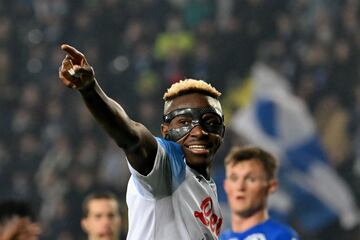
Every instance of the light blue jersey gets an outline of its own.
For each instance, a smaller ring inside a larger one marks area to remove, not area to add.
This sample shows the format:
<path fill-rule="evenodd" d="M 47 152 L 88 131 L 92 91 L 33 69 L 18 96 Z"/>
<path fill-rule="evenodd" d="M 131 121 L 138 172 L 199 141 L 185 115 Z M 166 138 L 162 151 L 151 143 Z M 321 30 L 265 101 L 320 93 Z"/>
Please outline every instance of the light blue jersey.
<path fill-rule="evenodd" d="M 264 222 L 257 225 L 243 232 L 234 232 L 231 230 L 227 230 L 221 233 L 219 240 L 299 240 L 297 233 L 290 227 L 270 219 L 269 219 Z"/>
<path fill-rule="evenodd" d="M 181 146 L 173 142 L 158 138 L 157 137 L 158 149 L 153 169 L 147 176 L 143 176 L 129 165 L 130 170 L 132 174 L 128 184 L 127 195 L 127 203 L 129 211 L 129 225 L 128 240 L 217 240 L 222 224 L 222 218 L 219 205 L 217 198 L 216 186 L 213 180 L 208 181 L 203 176 L 187 166 L 184 157 Z"/>

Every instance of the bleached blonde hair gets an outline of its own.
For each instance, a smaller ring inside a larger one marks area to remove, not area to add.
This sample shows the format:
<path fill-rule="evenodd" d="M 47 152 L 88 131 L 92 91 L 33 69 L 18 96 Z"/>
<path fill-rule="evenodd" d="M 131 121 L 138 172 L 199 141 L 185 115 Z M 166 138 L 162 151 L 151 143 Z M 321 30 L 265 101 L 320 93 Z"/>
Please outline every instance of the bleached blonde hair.
<path fill-rule="evenodd" d="M 173 99 L 179 96 L 189 93 L 197 92 L 206 94 L 207 95 L 213 97 L 217 99 L 221 94 L 221 93 L 208 83 L 202 80 L 190 79 L 185 79 L 173 84 L 172 84 L 170 88 L 168 88 L 163 97 L 164 101 L 168 101 Z"/>
<path fill-rule="evenodd" d="M 164 112 L 166 112 L 172 101 L 176 97 L 191 93 L 200 93 L 214 98 L 217 99 L 221 96 L 221 93 L 215 88 L 208 83 L 202 80 L 190 79 L 185 79 L 173 84 L 168 88 L 163 97 L 163 99 L 165 102 L 164 108 Z"/>

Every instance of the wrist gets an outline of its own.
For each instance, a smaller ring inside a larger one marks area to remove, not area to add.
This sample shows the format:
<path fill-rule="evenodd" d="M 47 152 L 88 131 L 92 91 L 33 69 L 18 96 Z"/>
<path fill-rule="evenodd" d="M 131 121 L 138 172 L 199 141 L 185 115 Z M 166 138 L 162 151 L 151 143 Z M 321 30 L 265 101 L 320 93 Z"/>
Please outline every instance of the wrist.
<path fill-rule="evenodd" d="M 78 91 L 82 94 L 86 94 L 90 92 L 95 89 L 96 84 L 97 82 L 95 78 L 93 78 L 93 79 L 83 86 L 79 88 L 78 87 Z"/>

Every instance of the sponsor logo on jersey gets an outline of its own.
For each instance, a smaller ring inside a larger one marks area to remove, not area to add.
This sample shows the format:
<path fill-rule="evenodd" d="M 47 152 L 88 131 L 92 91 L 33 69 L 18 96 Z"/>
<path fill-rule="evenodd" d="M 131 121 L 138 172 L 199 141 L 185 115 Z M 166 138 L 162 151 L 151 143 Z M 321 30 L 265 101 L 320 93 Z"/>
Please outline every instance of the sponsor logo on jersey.
<path fill-rule="evenodd" d="M 213 233 L 217 236 L 219 236 L 220 231 L 222 223 L 223 220 L 215 213 L 214 214 L 213 203 L 211 197 L 206 197 L 202 202 L 200 206 L 201 211 L 196 211 L 194 212 L 194 216 Z"/>

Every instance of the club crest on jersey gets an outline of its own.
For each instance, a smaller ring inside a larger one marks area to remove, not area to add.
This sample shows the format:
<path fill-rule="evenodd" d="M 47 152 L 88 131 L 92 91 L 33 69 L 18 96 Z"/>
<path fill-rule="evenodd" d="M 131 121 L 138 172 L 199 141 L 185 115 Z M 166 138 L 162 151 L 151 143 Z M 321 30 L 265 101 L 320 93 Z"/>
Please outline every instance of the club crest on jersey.
<path fill-rule="evenodd" d="M 220 231 L 222 223 L 223 220 L 212 211 L 214 211 L 213 207 L 213 203 L 211 197 L 206 197 L 202 202 L 200 206 L 201 211 L 196 211 L 194 212 L 194 216 L 204 225 L 210 229 L 216 236 L 219 236 Z"/>
<path fill-rule="evenodd" d="M 253 234 L 245 238 L 244 240 L 266 240 L 266 238 L 264 234 L 260 233 L 257 233 Z"/>

